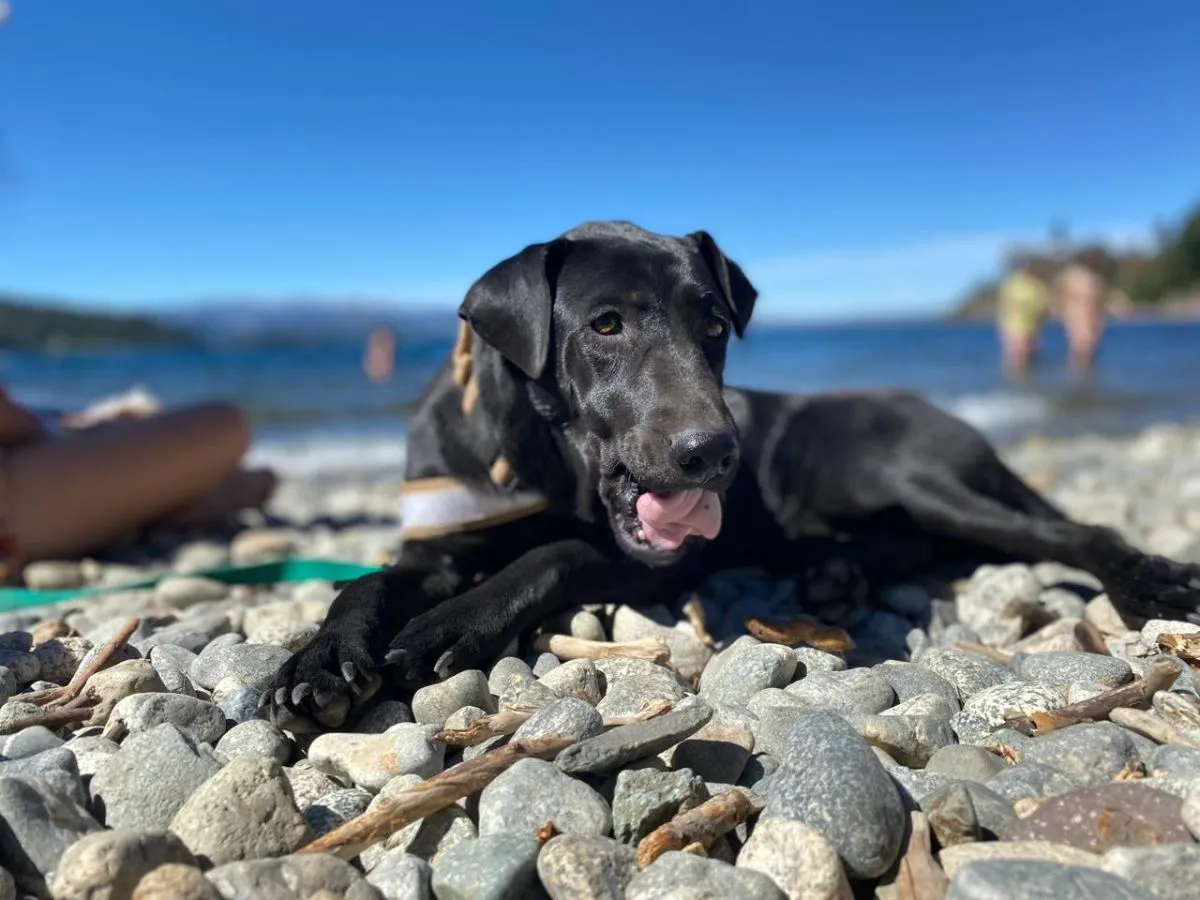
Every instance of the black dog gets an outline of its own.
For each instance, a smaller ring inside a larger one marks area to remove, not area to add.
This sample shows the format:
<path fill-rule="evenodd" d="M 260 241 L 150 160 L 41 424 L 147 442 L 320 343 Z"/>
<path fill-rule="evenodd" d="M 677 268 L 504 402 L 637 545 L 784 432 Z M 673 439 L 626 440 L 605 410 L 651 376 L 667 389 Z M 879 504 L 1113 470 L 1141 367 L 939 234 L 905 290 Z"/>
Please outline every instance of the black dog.
<path fill-rule="evenodd" d="M 933 557 L 975 548 L 1012 560 L 1054 560 L 1095 574 L 1119 609 L 1139 615 L 1200 621 L 1200 568 L 1144 554 L 1107 529 L 1072 522 L 1009 470 L 977 431 L 908 393 L 799 397 L 736 390 L 722 385 L 728 339 L 747 328 L 758 292 L 706 232 L 667 238 L 624 223 L 593 223 L 528 248 L 491 269 L 470 290 L 461 308 L 464 339 L 412 420 L 407 459 L 414 519 L 396 565 L 345 586 L 315 639 L 282 668 L 268 700 L 278 721 L 336 726 L 387 676 L 410 687 L 490 662 L 511 640 L 571 605 L 608 600 L 634 604 L 670 599 L 708 573 L 737 566 L 796 576 L 832 557 L 847 560 L 858 584 L 878 585 L 904 576 Z"/>

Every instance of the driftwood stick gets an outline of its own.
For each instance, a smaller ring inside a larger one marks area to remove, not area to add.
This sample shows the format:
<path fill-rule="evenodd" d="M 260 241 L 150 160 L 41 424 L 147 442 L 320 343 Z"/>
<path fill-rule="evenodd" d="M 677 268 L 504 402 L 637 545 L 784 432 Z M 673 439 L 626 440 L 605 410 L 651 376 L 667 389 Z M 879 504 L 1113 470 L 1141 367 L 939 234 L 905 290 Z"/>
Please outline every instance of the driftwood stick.
<path fill-rule="evenodd" d="M 683 611 L 697 639 L 706 647 L 712 647 L 715 643 L 714 639 L 707 629 L 706 619 L 702 605 L 697 595 L 693 594 L 684 606 Z"/>
<path fill-rule="evenodd" d="M 89 678 L 107 666 L 117 652 L 121 649 L 136 630 L 139 624 L 139 619 L 131 617 L 111 639 L 100 647 L 91 650 L 66 686 L 47 689 L 22 696 L 23 701 L 43 706 L 47 709 L 61 708 L 77 699 Z"/>
<path fill-rule="evenodd" d="M 1087 620 L 1081 620 L 1073 627 L 1074 635 L 1084 651 L 1102 655 L 1111 655 L 1103 634 L 1095 624 Z"/>
<path fill-rule="evenodd" d="M 1200 748 L 1200 742 L 1192 738 L 1165 720 L 1147 711 L 1128 708 L 1116 708 L 1109 713 L 1110 720 L 1117 724 L 1134 731 L 1161 744 L 1173 744 Z"/>
<path fill-rule="evenodd" d="M 583 659 L 629 658 L 646 660 L 658 664 L 666 662 L 671 654 L 664 638 L 654 637 L 622 643 L 593 641 L 565 635 L 554 634 L 542 635 L 535 639 L 534 646 L 538 652 L 548 652 L 563 660 Z"/>
<path fill-rule="evenodd" d="M 910 815 L 911 823 L 910 837 L 907 849 L 901 860 L 895 883 L 899 900 L 943 900 L 950 881 L 932 855 L 928 821 L 924 813 L 914 810 Z"/>
<path fill-rule="evenodd" d="M 461 763 L 403 792 L 381 801 L 376 808 L 346 823 L 303 847 L 299 852 L 331 852 L 346 860 L 352 859 L 364 849 L 412 823 L 448 807 L 457 801 L 482 789 L 518 761 L 527 758 L 552 756 L 575 741 L 572 737 L 553 735 L 524 742 L 516 742 Z"/>
<path fill-rule="evenodd" d="M 983 657 L 1003 665 L 1008 665 L 1012 658 L 1012 653 L 985 645 L 977 642 L 960 640 L 955 642 L 954 649 Z"/>
<path fill-rule="evenodd" d="M 762 810 L 764 804 L 760 797 L 740 788 L 733 788 L 685 812 L 658 828 L 642 839 L 637 848 L 637 864 L 639 869 L 647 867 L 666 852 L 678 851 L 697 843 L 707 850 L 720 837 Z"/>
<path fill-rule="evenodd" d="M 435 735 L 435 739 L 451 747 L 460 748 L 477 745 L 493 737 L 512 734 L 538 710 L 530 708 L 521 708 L 497 713 L 479 718 L 463 729 L 443 730 Z"/>
<path fill-rule="evenodd" d="M 1086 700 L 1047 712 L 1036 712 L 1029 716 L 1020 715 L 1006 720 L 1009 727 L 1029 736 L 1038 736 L 1063 727 L 1107 718 L 1114 709 L 1139 706 L 1151 699 L 1156 692 L 1169 689 L 1179 676 L 1180 670 L 1176 665 L 1163 661 L 1149 664 L 1142 677 L 1126 685 L 1111 689 Z"/>
<path fill-rule="evenodd" d="M 14 719 L 0 725 L 0 735 L 14 734 L 28 727 L 41 725 L 52 731 L 63 726 L 88 718 L 93 711 L 90 707 L 70 709 L 57 709 L 44 712 L 38 715 L 32 715 Z"/>
<path fill-rule="evenodd" d="M 745 621 L 745 627 L 748 633 L 763 642 L 782 644 L 793 648 L 803 643 L 828 652 L 842 652 L 854 649 L 855 643 L 846 631 L 833 626 L 829 626 L 810 616 L 803 616 L 784 623 L 768 623 L 753 617 Z"/>

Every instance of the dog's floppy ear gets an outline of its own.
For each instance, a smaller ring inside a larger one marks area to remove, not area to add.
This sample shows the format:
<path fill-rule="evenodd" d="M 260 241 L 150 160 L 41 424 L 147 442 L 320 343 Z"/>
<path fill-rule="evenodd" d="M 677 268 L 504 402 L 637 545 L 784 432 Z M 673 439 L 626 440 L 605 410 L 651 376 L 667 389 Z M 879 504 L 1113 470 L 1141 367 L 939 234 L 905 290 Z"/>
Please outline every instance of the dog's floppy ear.
<path fill-rule="evenodd" d="M 695 243 L 707 265 L 721 288 L 734 316 L 734 326 L 736 334 L 741 337 L 750 320 L 758 293 L 738 264 L 727 258 L 708 231 L 699 230 L 686 236 Z"/>
<path fill-rule="evenodd" d="M 539 379 L 544 369 L 550 350 L 553 301 L 557 276 L 570 242 L 560 238 L 550 242 L 531 245 L 516 255 L 495 265 L 472 285 L 459 309 L 459 316 L 470 324 L 473 331 L 531 379 Z"/>

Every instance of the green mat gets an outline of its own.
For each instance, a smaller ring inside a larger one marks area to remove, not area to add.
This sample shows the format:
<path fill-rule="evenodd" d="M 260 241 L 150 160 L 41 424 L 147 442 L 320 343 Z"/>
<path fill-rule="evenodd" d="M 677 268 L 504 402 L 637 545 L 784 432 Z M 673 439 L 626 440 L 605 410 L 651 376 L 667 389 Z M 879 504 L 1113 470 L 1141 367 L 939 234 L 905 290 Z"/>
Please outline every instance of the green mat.
<path fill-rule="evenodd" d="M 380 571 L 382 567 L 330 560 L 295 558 L 254 565 L 227 567 L 189 573 L 189 576 L 209 578 L 229 584 L 258 585 L 314 580 L 347 581 Z M 167 578 L 177 577 L 178 573 L 167 573 L 161 576 L 143 581 L 103 587 L 60 590 L 34 590 L 19 588 L 0 588 L 0 613 L 10 612 L 29 607 L 138 589 L 152 588 Z"/>

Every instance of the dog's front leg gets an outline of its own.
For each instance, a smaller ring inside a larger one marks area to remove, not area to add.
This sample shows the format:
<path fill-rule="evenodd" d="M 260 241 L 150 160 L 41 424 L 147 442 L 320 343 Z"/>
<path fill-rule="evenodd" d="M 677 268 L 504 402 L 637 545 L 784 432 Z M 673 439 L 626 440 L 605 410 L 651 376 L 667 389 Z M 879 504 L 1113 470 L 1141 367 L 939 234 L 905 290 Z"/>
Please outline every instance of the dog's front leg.
<path fill-rule="evenodd" d="M 531 549 L 486 581 L 412 619 L 392 640 L 385 661 L 398 667 L 400 679 L 413 687 L 469 669 L 485 667 L 496 658 L 509 642 L 569 606 L 603 599 L 619 587 L 636 588 L 635 582 L 645 581 L 620 562 L 613 560 L 584 540 L 564 540 Z"/>
<path fill-rule="evenodd" d="M 378 670 L 390 640 L 410 617 L 421 614 L 453 593 L 456 586 L 452 571 L 439 569 L 423 545 L 407 546 L 398 563 L 387 570 L 365 576 L 344 585 L 312 641 L 283 664 L 264 698 L 274 722 L 294 730 L 318 730 L 342 725 L 353 708 L 368 699 L 382 683 Z"/>

